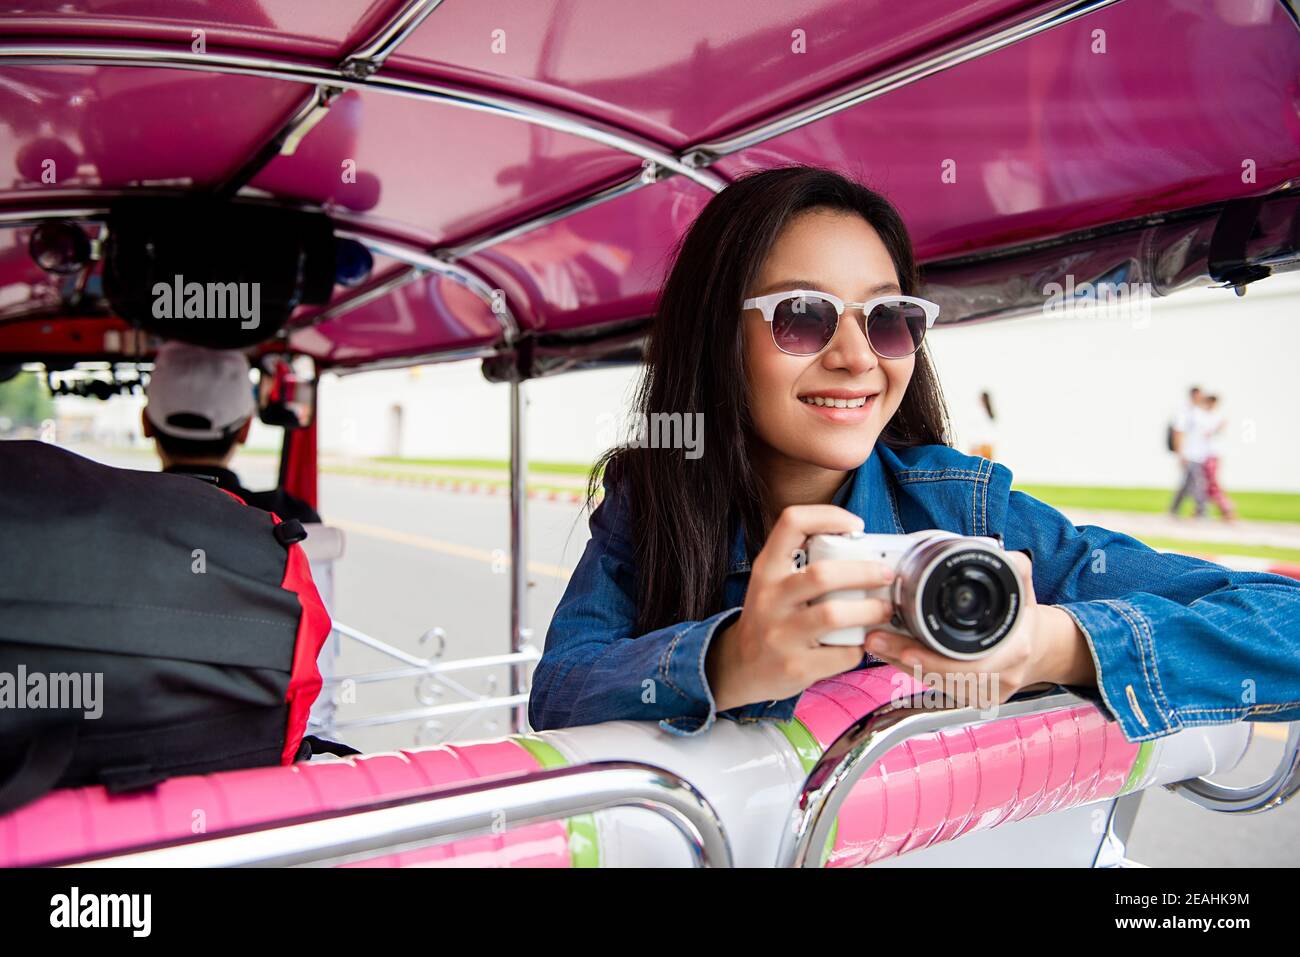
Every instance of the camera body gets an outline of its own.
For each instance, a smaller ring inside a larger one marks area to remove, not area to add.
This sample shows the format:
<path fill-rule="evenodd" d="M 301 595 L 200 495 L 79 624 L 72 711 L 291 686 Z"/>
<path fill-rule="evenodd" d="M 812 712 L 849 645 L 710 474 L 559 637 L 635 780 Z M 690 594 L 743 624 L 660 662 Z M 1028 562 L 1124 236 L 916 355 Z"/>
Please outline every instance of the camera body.
<path fill-rule="evenodd" d="M 894 603 L 895 617 L 877 629 L 915 637 L 937 652 L 951 658 L 970 660 L 986 656 L 1010 633 L 1025 603 L 1020 579 L 996 538 L 964 536 L 934 528 L 907 534 L 825 534 L 810 537 L 806 546 L 808 564 L 823 560 L 878 561 L 890 566 L 897 575 L 891 584 L 873 589 L 841 590 L 827 593 L 813 602 L 881 598 Z M 860 645 L 865 640 L 866 628 L 850 627 L 826 634 L 820 641 L 825 645 Z"/>

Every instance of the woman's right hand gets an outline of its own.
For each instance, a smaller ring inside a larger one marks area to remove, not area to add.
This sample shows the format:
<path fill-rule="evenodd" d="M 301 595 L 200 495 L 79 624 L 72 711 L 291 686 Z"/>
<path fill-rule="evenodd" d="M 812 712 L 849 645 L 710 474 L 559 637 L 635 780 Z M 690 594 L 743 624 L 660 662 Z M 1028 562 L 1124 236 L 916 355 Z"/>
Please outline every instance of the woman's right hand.
<path fill-rule="evenodd" d="M 844 589 L 874 589 L 893 581 L 893 571 L 883 562 L 842 560 L 820 561 L 808 567 L 795 567 L 794 556 L 810 535 L 862 531 L 863 519 L 834 505 L 790 506 L 783 511 L 753 565 L 744 604 L 739 619 L 712 639 L 705 661 L 706 677 L 718 711 L 746 704 L 788 698 L 819 680 L 857 667 L 865 652 L 864 646 L 822 646 L 819 639 L 825 634 L 849 626 L 877 627 L 891 620 L 894 608 L 889 601 L 876 598 L 861 600 L 833 600 L 810 606 L 809 602 L 827 593 Z"/>

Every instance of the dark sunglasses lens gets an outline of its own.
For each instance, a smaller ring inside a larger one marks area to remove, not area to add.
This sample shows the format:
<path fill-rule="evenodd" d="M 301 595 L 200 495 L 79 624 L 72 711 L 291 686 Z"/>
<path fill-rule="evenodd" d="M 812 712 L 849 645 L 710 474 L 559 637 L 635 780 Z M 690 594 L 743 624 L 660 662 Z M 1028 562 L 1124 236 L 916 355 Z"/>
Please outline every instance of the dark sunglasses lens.
<path fill-rule="evenodd" d="M 778 304 L 773 314 L 772 330 L 777 346 L 786 352 L 797 355 L 814 355 L 829 343 L 835 334 L 838 318 L 834 305 L 826 300 L 814 297 L 798 297 L 785 300 Z"/>
<path fill-rule="evenodd" d="M 918 304 L 900 301 L 881 303 L 874 307 L 867 319 L 867 336 L 872 348 L 878 355 L 888 358 L 901 358 L 912 354 L 920 347 L 926 331 L 926 318 L 924 309 Z"/>

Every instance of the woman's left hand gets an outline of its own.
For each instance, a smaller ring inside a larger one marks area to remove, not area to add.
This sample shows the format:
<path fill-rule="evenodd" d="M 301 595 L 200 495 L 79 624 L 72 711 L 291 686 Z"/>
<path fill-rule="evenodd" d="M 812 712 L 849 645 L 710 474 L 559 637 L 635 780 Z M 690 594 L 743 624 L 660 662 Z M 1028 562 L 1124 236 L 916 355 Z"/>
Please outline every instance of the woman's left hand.
<path fill-rule="evenodd" d="M 982 675 L 995 676 L 993 691 L 998 703 L 1004 702 L 1019 690 L 1040 683 L 1080 686 L 1096 686 L 1096 672 L 1087 643 L 1072 616 L 1056 606 L 1038 604 L 1034 591 L 1030 558 L 1018 551 L 1009 551 L 1007 555 L 1021 581 L 1024 600 L 1021 612 L 1010 634 L 987 656 L 973 660 L 958 660 L 939 654 L 915 638 L 879 630 L 869 632 L 864 646 L 866 651 L 909 673 L 919 670 L 925 674 L 950 675 L 969 681 Z"/>

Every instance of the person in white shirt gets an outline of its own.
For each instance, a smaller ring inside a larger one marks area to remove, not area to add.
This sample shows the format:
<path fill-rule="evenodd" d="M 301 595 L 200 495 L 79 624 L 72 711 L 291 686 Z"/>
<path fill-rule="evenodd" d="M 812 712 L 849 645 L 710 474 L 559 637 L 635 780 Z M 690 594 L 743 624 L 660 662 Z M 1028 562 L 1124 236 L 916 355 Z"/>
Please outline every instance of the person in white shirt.
<path fill-rule="evenodd" d="M 1183 501 L 1190 495 L 1193 499 L 1196 517 L 1203 517 L 1206 510 L 1206 496 L 1207 484 L 1204 464 L 1209 455 L 1209 418 L 1202 404 L 1202 391 L 1195 386 L 1189 392 L 1189 400 L 1178 414 L 1174 424 L 1173 445 L 1182 469 L 1182 481 L 1170 507 L 1170 513 L 1177 518 Z"/>
<path fill-rule="evenodd" d="M 1206 430 L 1206 457 L 1203 464 L 1206 497 L 1217 507 L 1225 521 L 1234 521 L 1236 517 L 1235 507 L 1218 483 L 1218 470 L 1221 451 L 1221 441 L 1220 436 L 1227 424 L 1222 414 L 1217 411 L 1218 395 L 1202 395 L 1201 404 Z"/>

